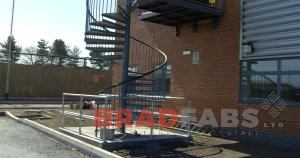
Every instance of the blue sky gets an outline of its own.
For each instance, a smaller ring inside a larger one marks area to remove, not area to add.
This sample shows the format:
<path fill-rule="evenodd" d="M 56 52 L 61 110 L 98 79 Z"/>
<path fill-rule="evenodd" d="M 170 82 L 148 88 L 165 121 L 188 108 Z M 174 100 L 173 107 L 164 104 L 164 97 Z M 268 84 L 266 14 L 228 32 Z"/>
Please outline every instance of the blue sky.
<path fill-rule="evenodd" d="M 82 56 L 87 56 L 88 54 L 86 50 L 84 50 L 85 44 L 84 45 L 85 13 L 85 0 L 16 0 L 15 9 L 15 14 L 13 34 L 15 37 L 19 45 L 20 45 L 24 48 L 31 46 L 36 46 L 38 40 L 42 38 L 49 42 L 50 46 L 54 40 L 59 38 L 64 40 L 66 44 L 72 47 L 76 45 L 80 47 L 83 52 Z M 0 5 L 0 41 L 2 42 L 6 40 L 9 34 L 10 30 L 11 10 L 12 4 L 12 0 L 1 0 Z"/>

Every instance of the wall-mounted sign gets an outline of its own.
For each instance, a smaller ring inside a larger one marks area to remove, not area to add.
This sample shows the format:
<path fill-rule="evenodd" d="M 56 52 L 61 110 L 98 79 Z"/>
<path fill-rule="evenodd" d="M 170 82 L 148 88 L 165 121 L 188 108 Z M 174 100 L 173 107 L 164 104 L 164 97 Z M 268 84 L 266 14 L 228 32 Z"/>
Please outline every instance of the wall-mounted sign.
<path fill-rule="evenodd" d="M 199 64 L 200 62 L 200 53 L 198 52 L 193 52 L 192 57 L 192 64 Z"/>

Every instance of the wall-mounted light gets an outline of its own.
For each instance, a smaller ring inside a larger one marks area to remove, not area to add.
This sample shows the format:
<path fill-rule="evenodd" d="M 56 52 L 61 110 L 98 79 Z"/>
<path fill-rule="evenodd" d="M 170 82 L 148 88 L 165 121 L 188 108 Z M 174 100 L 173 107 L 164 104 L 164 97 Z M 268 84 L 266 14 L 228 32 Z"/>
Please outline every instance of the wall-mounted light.
<path fill-rule="evenodd" d="M 183 53 L 184 56 L 191 55 L 192 55 L 192 51 L 190 50 L 184 50 Z"/>
<path fill-rule="evenodd" d="M 242 46 L 242 50 L 243 54 L 252 54 L 253 52 L 253 45 L 251 44 L 243 44 Z"/>

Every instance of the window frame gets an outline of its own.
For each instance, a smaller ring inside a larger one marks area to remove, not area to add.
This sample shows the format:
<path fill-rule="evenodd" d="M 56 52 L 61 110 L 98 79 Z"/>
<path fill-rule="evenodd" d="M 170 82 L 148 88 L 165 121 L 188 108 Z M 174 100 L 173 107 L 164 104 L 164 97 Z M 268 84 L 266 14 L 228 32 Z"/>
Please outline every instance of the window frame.
<path fill-rule="evenodd" d="M 298 71 L 283 71 L 282 68 L 282 60 L 296 59 L 300 59 L 299 57 L 292 57 L 288 58 L 284 58 L 268 59 L 261 59 L 241 60 L 240 63 L 240 101 L 241 103 L 250 104 L 260 104 L 266 99 L 262 99 L 244 98 L 244 96 L 245 88 L 243 84 L 243 77 L 249 75 L 249 76 L 254 75 L 277 75 L 277 86 L 276 90 L 279 97 L 282 98 L 282 76 L 285 75 L 300 75 L 300 70 Z M 247 62 L 251 62 L 252 61 L 277 61 L 277 71 L 263 71 L 255 72 L 248 68 L 248 65 L 246 71 L 244 71 L 244 62 L 249 63 Z M 300 107 L 300 102 L 295 102 L 287 100 L 284 101 L 288 104 L 288 106 L 296 107 Z"/>
<path fill-rule="evenodd" d="M 163 77 L 165 81 L 164 85 L 163 83 L 163 88 L 165 92 L 166 95 L 171 95 L 172 91 L 172 79 L 173 69 L 171 64 L 169 63 L 167 63 L 162 69 L 154 73 L 154 75 L 157 75 L 157 73 L 163 73 Z M 170 81 L 169 86 L 169 91 L 167 88 L 167 79 L 171 80 Z M 160 65 L 155 65 L 155 68 L 158 68 L 159 66 Z"/>

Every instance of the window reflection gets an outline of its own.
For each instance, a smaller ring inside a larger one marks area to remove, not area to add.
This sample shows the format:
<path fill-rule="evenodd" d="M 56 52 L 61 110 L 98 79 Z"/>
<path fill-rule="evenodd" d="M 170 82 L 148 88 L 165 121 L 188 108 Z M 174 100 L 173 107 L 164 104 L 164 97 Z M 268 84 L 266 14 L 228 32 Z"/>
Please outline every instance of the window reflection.
<path fill-rule="evenodd" d="M 259 72 L 266 71 L 277 71 L 278 69 L 278 62 L 275 60 L 271 60 L 273 61 L 255 61 L 249 62 L 249 64 L 251 71 Z"/>
<path fill-rule="evenodd" d="M 300 71 L 300 59 L 291 59 L 289 60 L 282 60 L 282 71 Z"/>
<path fill-rule="evenodd" d="M 250 76 L 245 76 L 243 77 L 244 95 L 244 99 L 267 99 L 270 94 L 274 92 L 277 92 L 277 75 L 248 75 Z"/>
<path fill-rule="evenodd" d="M 254 61 L 254 60 L 242 62 L 241 66 L 242 74 L 242 99 L 247 101 L 247 100 L 251 101 L 254 99 L 265 99 L 273 92 L 280 92 L 279 96 L 286 101 L 293 103 L 294 102 L 300 102 L 300 59 L 293 58 L 295 59 L 278 59 L 262 61 Z"/>
<path fill-rule="evenodd" d="M 300 75 L 283 75 L 282 78 L 282 82 L 281 86 L 282 90 L 282 97 L 287 100 L 290 101 L 300 101 Z"/>
<path fill-rule="evenodd" d="M 169 95 L 171 92 L 171 81 L 172 69 L 171 65 L 167 65 L 166 72 L 166 91 Z"/>
<path fill-rule="evenodd" d="M 171 92 L 171 81 L 172 71 L 172 67 L 169 63 L 168 65 L 166 65 L 165 69 L 161 69 L 155 72 L 156 81 L 158 85 L 162 83 L 159 82 L 161 82 L 161 78 L 164 78 L 164 71 L 165 73 L 165 81 L 167 82 L 163 83 L 163 84 L 167 94 L 170 94 Z M 157 65 L 156 68 L 158 67 Z"/>

